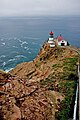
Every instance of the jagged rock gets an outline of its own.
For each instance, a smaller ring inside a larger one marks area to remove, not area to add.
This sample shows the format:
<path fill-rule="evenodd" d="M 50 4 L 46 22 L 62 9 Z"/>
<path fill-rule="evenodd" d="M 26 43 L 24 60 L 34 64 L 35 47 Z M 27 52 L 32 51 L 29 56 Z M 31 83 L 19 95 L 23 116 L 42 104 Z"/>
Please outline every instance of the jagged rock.
<path fill-rule="evenodd" d="M 11 75 L 12 74 L 6 73 L 5 72 L 0 70 L 0 81 L 5 79 L 8 79 Z M 6 81 L 7 80 L 5 80 L 5 81 Z"/>
<path fill-rule="evenodd" d="M 0 119 L 3 120 L 56 120 L 55 115 L 56 111 L 59 111 L 61 102 L 64 98 L 65 96 L 64 92 L 62 93 L 59 92 L 63 92 L 58 89 L 61 88 L 58 84 L 62 81 L 61 80 L 60 78 L 64 71 L 63 63 L 64 59 L 69 57 L 71 58 L 77 56 L 77 53 L 70 47 L 58 48 L 56 47 L 52 49 L 49 46 L 46 42 L 40 50 L 37 56 L 33 61 L 29 62 L 25 62 L 18 65 L 12 70 L 8 73 L 7 73 L 0 71 Z M 61 89 L 64 90 L 64 87 Z"/>
<path fill-rule="evenodd" d="M 18 107 L 14 104 L 12 109 L 12 113 L 14 114 L 10 115 L 10 119 L 12 120 L 16 120 L 21 119 L 21 113 L 19 107 Z"/>

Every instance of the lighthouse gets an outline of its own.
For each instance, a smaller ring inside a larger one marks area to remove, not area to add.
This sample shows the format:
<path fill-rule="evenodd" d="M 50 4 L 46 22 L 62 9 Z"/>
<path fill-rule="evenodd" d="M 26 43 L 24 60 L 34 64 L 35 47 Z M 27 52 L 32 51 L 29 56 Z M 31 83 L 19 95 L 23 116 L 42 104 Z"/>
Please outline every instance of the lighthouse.
<path fill-rule="evenodd" d="M 53 43 L 54 37 L 53 38 L 53 34 L 52 30 L 49 34 L 48 44 L 49 43 Z"/>
<path fill-rule="evenodd" d="M 49 37 L 48 42 L 50 45 L 50 47 L 54 47 L 55 46 L 54 42 L 54 38 L 53 34 L 55 34 L 51 31 L 49 34 Z"/>

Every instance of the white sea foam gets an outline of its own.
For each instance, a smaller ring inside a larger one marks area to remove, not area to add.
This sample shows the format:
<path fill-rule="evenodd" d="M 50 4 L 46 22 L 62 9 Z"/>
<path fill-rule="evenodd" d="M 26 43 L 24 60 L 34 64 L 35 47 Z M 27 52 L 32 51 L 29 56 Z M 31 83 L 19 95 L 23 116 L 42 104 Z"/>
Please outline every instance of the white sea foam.
<path fill-rule="evenodd" d="M 2 45 L 5 45 L 5 42 L 3 42 Z"/>
<path fill-rule="evenodd" d="M 20 39 L 17 40 L 22 43 L 23 41 Z"/>
<path fill-rule="evenodd" d="M 31 48 L 27 47 L 27 51 L 28 50 Z"/>
<path fill-rule="evenodd" d="M 15 58 L 11 59 L 9 59 L 8 62 L 16 61 L 15 60 Z"/>
<path fill-rule="evenodd" d="M 24 42 L 23 40 L 22 45 L 27 44 L 28 44 L 25 40 Z"/>
<path fill-rule="evenodd" d="M 29 44 L 25 41 L 23 41 L 19 39 L 17 40 L 22 44 L 20 44 L 22 48 L 27 49 L 27 44 Z"/>
<path fill-rule="evenodd" d="M 6 62 L 3 62 L 2 64 L 3 68 L 6 64 Z"/>
<path fill-rule="evenodd" d="M 38 44 L 36 42 L 32 42 L 33 45 Z"/>
<path fill-rule="evenodd" d="M 27 44 L 29 44 L 25 41 L 21 43 L 21 47 L 25 49 L 27 49 Z"/>
<path fill-rule="evenodd" d="M 28 58 L 26 56 L 22 55 L 18 55 L 14 57 L 18 58 Z"/>
<path fill-rule="evenodd" d="M 15 68 L 8 68 L 10 69 L 6 69 L 5 72 L 7 73 L 11 70 Z"/>
<path fill-rule="evenodd" d="M 30 48 L 27 46 L 25 46 L 24 49 L 26 49 L 28 51 Z"/>
<path fill-rule="evenodd" d="M 14 48 L 19 48 L 16 46 L 11 46 Z"/>
<path fill-rule="evenodd" d="M 30 50 L 28 53 L 31 54 Z"/>
<path fill-rule="evenodd" d="M 5 55 L 1 55 L 0 58 L 5 58 L 6 56 Z"/>
<path fill-rule="evenodd" d="M 27 47 L 24 47 L 24 49 L 27 49 Z"/>

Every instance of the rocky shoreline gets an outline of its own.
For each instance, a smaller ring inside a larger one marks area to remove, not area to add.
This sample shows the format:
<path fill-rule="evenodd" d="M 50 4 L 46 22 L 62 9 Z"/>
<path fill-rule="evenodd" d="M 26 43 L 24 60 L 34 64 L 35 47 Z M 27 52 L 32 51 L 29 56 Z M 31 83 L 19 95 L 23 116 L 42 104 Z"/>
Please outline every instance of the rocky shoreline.
<path fill-rule="evenodd" d="M 78 55 L 76 51 L 70 46 L 63 47 L 59 47 L 55 46 L 54 48 L 50 48 L 49 44 L 45 43 L 41 48 L 38 54 L 34 60 L 29 62 L 25 62 L 18 65 L 12 70 L 7 73 L 0 71 L 0 116 L 1 120 L 62 120 L 61 116 L 63 117 L 61 112 L 59 111 L 64 111 L 65 109 L 63 105 L 65 105 L 65 97 L 66 99 L 71 101 L 73 96 L 76 82 L 78 78 L 77 75 L 77 69 Z M 65 120 L 69 117 L 70 111 L 68 112 L 63 113 L 66 118 Z M 70 106 L 72 102 L 70 102 L 67 109 L 71 107 Z M 76 50 L 80 50 L 78 49 L 76 48 Z"/>

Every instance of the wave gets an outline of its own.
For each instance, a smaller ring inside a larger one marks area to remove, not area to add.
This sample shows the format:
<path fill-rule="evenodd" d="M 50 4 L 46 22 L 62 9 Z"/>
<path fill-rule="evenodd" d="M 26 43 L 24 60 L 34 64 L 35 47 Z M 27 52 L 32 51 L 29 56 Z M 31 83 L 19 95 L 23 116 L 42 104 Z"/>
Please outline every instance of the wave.
<path fill-rule="evenodd" d="M 25 49 L 29 48 L 28 47 L 27 45 L 29 44 L 25 41 L 21 43 L 21 47 Z"/>
<path fill-rule="evenodd" d="M 9 68 L 4 71 L 7 73 L 11 70 L 15 68 Z"/>
<path fill-rule="evenodd" d="M 33 53 L 29 51 L 28 53 L 30 54 Z"/>
<path fill-rule="evenodd" d="M 28 58 L 26 56 L 22 55 L 19 55 L 15 56 L 15 58 Z"/>
<path fill-rule="evenodd" d="M 8 62 L 11 62 L 16 60 L 14 57 L 13 59 L 9 59 Z"/>
<path fill-rule="evenodd" d="M 6 61 L 2 62 L 1 63 L 2 68 L 4 68 L 8 66 L 10 66 L 8 65 L 14 63 L 12 62 L 16 60 L 14 57 L 13 59 L 9 59 L 9 60 L 5 62 Z"/>
<path fill-rule="evenodd" d="M 23 41 L 21 39 L 17 39 L 18 41 L 22 43 Z"/>
<path fill-rule="evenodd" d="M 0 58 L 5 58 L 6 56 L 5 55 L 1 55 Z"/>
<path fill-rule="evenodd" d="M 4 42 L 2 43 L 3 47 L 6 43 Z"/>
<path fill-rule="evenodd" d="M 23 41 L 20 39 L 17 40 L 21 43 L 20 45 L 22 48 L 27 49 L 28 47 L 28 45 L 27 47 L 28 43 L 29 42 Z"/>
<path fill-rule="evenodd" d="M 22 41 L 22 44 L 20 45 L 28 44 L 26 41 Z"/>
<path fill-rule="evenodd" d="M 38 44 L 36 42 L 32 42 L 33 46 L 34 45 Z"/>
<path fill-rule="evenodd" d="M 2 64 L 3 68 L 6 64 L 6 62 L 3 62 Z"/>
<path fill-rule="evenodd" d="M 16 46 L 11 46 L 14 48 L 19 48 Z"/>

